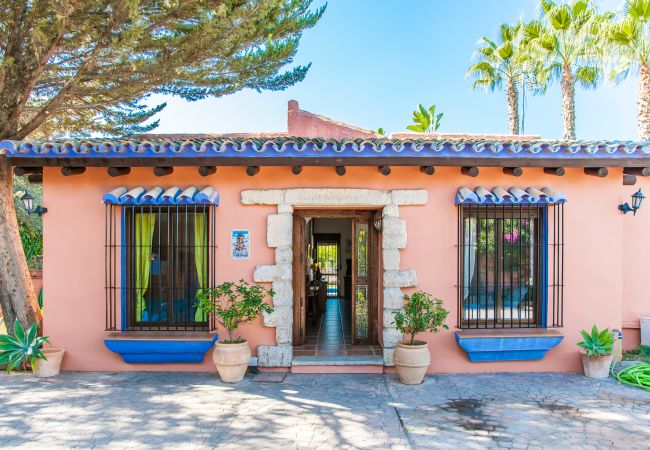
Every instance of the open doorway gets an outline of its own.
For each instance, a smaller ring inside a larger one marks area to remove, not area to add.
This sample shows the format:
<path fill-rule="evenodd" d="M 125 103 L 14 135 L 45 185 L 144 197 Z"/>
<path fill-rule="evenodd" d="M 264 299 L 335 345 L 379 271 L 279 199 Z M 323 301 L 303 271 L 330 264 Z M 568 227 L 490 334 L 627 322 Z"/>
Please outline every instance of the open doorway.
<path fill-rule="evenodd" d="M 377 340 L 379 317 L 377 303 L 379 259 L 378 242 L 378 232 L 372 225 L 375 211 L 296 210 L 294 214 L 294 356 L 381 356 L 382 352 Z"/>

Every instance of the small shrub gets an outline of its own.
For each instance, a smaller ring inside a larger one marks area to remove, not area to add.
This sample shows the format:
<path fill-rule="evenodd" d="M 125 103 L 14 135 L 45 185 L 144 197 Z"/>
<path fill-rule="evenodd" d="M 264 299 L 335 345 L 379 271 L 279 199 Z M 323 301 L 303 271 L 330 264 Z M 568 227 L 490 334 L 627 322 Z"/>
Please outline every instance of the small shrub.
<path fill-rule="evenodd" d="M 223 343 L 240 343 L 246 341 L 239 336 L 233 339 L 233 332 L 238 329 L 241 324 L 249 322 L 255 319 L 263 312 L 271 313 L 274 309 L 263 300 L 268 296 L 273 297 L 275 294 L 273 290 L 267 289 L 255 284 L 251 285 L 243 280 L 236 282 L 225 282 L 212 289 L 207 289 L 199 291 L 196 296 L 198 309 L 208 315 L 214 313 L 219 324 L 227 330 L 230 338 Z"/>
<path fill-rule="evenodd" d="M 435 298 L 429 293 L 422 291 L 416 291 L 409 298 L 408 294 L 404 296 L 404 310 L 395 312 L 394 315 L 394 322 L 398 330 L 405 335 L 410 335 L 410 345 L 414 344 L 415 335 L 427 331 L 436 333 L 441 328 L 448 329 L 444 322 L 450 312 L 444 308 L 442 300 Z"/>
<path fill-rule="evenodd" d="M 611 354 L 614 340 L 608 327 L 600 332 L 594 324 L 591 331 L 591 334 L 584 330 L 580 331 L 584 341 L 578 343 L 577 345 L 582 348 L 587 356 L 594 357 L 606 356 Z"/>
<path fill-rule="evenodd" d="M 640 361 L 650 365 L 650 346 L 646 345 L 640 345 L 630 350 L 623 353 L 623 360 L 628 361 Z"/>

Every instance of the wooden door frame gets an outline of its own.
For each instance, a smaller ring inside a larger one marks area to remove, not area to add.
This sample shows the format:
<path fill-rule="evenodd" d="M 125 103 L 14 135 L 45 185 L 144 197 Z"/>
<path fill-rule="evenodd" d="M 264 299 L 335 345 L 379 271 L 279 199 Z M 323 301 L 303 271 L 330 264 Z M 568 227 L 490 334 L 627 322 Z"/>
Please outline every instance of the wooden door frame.
<path fill-rule="evenodd" d="M 378 316 L 379 306 L 379 287 L 378 283 L 381 279 L 380 242 L 379 234 L 373 225 L 373 218 L 375 213 L 383 209 L 379 207 L 359 208 L 325 208 L 319 209 L 318 208 L 293 209 L 293 252 L 292 275 L 293 301 L 293 345 L 301 345 L 304 341 L 304 337 L 305 321 L 306 296 L 305 287 L 306 272 L 305 267 L 305 257 L 307 250 L 304 237 L 300 230 L 306 231 L 304 224 L 306 218 L 341 218 L 346 219 L 367 218 L 369 222 L 369 240 L 370 248 L 368 265 L 369 269 L 370 302 L 369 309 L 369 338 L 371 344 L 379 344 L 378 338 L 379 320 Z"/>

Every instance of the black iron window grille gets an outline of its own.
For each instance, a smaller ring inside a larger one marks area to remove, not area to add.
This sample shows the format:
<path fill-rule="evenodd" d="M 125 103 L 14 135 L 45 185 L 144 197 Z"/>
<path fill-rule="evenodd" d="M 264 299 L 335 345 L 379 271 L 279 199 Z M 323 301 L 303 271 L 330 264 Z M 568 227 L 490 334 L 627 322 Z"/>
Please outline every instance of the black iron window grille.
<path fill-rule="evenodd" d="M 545 206 L 505 205 L 458 206 L 458 312 L 457 323 L 459 328 L 512 328 L 563 327 L 564 270 L 563 266 L 564 246 L 564 236 L 563 203 Z"/>
<path fill-rule="evenodd" d="M 105 226 L 106 329 L 112 331 L 206 331 L 214 329 L 214 317 L 209 317 L 197 309 L 195 297 L 198 291 L 215 286 L 215 263 L 216 207 L 212 205 L 119 205 L 107 204 Z"/>

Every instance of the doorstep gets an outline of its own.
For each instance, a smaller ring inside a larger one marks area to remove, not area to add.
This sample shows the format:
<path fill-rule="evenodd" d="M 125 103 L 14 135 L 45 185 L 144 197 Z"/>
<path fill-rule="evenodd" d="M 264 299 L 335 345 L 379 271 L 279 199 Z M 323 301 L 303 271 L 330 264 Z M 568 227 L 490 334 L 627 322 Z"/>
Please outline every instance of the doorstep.
<path fill-rule="evenodd" d="M 292 373 L 360 373 L 379 374 L 383 373 L 383 356 L 298 356 L 293 358 L 291 370 Z"/>
<path fill-rule="evenodd" d="M 539 360 L 543 359 L 548 351 L 557 346 L 563 340 L 563 336 L 557 329 L 537 328 L 525 329 L 464 329 L 455 332 L 455 338 L 460 347 L 466 351 L 470 362 L 487 362 L 506 361 Z"/>

